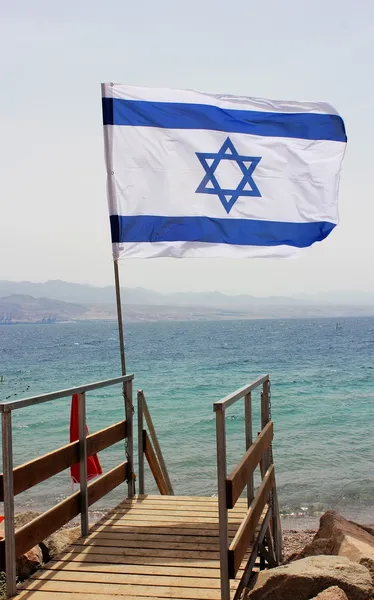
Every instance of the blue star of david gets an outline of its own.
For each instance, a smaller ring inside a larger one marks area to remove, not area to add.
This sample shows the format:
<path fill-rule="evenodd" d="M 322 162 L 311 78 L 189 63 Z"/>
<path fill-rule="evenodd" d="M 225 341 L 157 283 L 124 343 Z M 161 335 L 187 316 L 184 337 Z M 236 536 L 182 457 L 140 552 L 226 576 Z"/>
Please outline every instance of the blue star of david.
<path fill-rule="evenodd" d="M 246 156 L 240 155 L 228 137 L 217 153 L 207 153 L 197 152 L 196 154 L 206 173 L 195 193 L 213 194 L 218 196 L 223 206 L 228 214 L 240 196 L 250 196 L 261 197 L 261 194 L 253 179 L 252 175 L 262 157 Z M 215 171 L 222 160 L 228 160 L 235 161 L 242 172 L 243 176 L 236 189 L 222 189 L 219 184 L 215 175 Z"/>

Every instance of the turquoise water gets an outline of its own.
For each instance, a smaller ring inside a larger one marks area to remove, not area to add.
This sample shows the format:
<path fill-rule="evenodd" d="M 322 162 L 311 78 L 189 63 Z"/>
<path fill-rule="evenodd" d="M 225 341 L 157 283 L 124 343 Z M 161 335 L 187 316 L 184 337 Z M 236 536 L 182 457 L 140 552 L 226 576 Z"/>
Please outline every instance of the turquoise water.
<path fill-rule="evenodd" d="M 336 319 L 278 320 L 144 323 L 126 324 L 126 337 L 128 372 L 135 372 L 135 389 L 144 388 L 176 493 L 210 495 L 216 494 L 215 425 L 212 403 L 263 373 L 270 373 L 272 382 L 272 413 L 275 425 L 274 459 L 282 514 L 299 515 L 314 515 L 327 508 L 334 508 L 349 516 L 372 520 L 374 491 L 372 468 L 374 453 L 373 435 L 374 423 L 374 318 L 340 319 L 341 328 L 336 328 Z M 120 375 L 119 353 L 116 322 L 75 323 L 0 327 L 0 375 L 4 375 L 6 383 L 0 384 L 0 399 L 14 399 Z M 66 399 L 14 412 L 14 461 L 19 464 L 68 442 L 70 403 Z M 122 419 L 124 404 L 117 386 L 89 394 L 87 400 L 88 425 L 91 432 Z M 70 475 L 66 472 L 17 497 L 17 507 L 47 508 L 71 492 Z M 243 406 L 236 405 L 228 411 L 227 427 L 229 468 L 238 462 L 244 450 Z M 123 460 L 124 448 L 119 444 L 100 455 L 103 468 L 107 469 Z M 103 507 L 122 497 L 123 491 L 118 489 L 97 504 Z M 259 429 L 258 410 L 260 396 L 254 396 L 255 428 Z M 151 479 L 147 474 L 147 492 L 155 491 Z"/>

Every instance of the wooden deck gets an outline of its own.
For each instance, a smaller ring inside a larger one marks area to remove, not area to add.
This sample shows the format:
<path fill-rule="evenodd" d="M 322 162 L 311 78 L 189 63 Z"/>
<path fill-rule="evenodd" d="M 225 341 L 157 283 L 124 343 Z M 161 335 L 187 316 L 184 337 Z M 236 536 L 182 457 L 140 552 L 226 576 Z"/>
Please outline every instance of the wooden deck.
<path fill-rule="evenodd" d="M 103 600 L 121 597 L 128 599 L 170 598 L 184 600 L 220 600 L 219 540 L 218 535 L 218 499 L 205 497 L 152 496 L 148 495 L 125 500 L 90 529 L 89 537 L 79 540 L 55 560 L 51 561 L 44 570 L 38 572 L 25 585 L 18 600 Z M 234 509 L 229 511 L 229 534 L 231 540 L 248 510 L 245 499 L 239 499 Z M 231 581 L 231 598 L 235 594 L 242 572 L 241 567 L 235 580 Z"/>

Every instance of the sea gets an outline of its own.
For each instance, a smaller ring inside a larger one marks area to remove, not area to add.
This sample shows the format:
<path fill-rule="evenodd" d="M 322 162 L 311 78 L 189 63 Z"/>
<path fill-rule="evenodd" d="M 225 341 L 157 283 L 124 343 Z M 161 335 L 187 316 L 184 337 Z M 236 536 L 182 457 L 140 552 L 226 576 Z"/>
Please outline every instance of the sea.
<path fill-rule="evenodd" d="M 325 509 L 333 509 L 350 518 L 364 522 L 374 522 L 374 486 L 373 469 L 374 447 L 374 318 L 335 318 L 268 320 L 238 320 L 186 322 L 141 322 L 125 324 L 127 372 L 134 373 L 134 403 L 137 389 L 143 389 L 146 397 L 176 495 L 213 495 L 217 493 L 214 402 L 263 374 L 269 373 L 271 380 L 271 410 L 275 433 L 273 449 L 280 509 L 284 518 L 303 524 L 312 523 Z M 0 400 L 9 401 L 119 376 L 121 372 L 117 326 L 116 322 L 76 322 L 72 323 L 1 326 L 0 332 Z M 70 398 L 18 410 L 13 413 L 14 463 L 19 465 L 69 442 Z M 124 419 L 124 406 L 119 385 L 87 393 L 87 422 L 90 433 Z M 45 510 L 72 493 L 73 486 L 68 470 L 16 497 L 16 510 Z M 245 451 L 243 402 L 239 402 L 227 410 L 228 471 L 238 463 Z M 120 443 L 99 454 L 104 472 L 125 459 L 124 443 Z M 98 510 L 107 509 L 123 498 L 126 488 L 121 486 L 96 504 Z M 260 430 L 260 394 L 253 393 L 254 435 Z M 146 470 L 146 493 L 156 493 L 151 474 Z"/>

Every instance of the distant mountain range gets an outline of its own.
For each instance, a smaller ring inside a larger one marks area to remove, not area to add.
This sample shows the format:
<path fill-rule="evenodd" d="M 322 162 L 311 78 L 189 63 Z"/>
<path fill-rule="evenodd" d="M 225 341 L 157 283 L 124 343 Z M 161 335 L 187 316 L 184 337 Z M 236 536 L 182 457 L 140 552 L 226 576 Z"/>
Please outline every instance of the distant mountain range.
<path fill-rule="evenodd" d="M 374 294 L 351 292 L 329 292 L 313 295 L 305 295 L 298 297 L 256 297 L 248 295 L 231 296 L 216 292 L 204 292 L 198 293 L 186 292 L 163 294 L 143 288 L 122 288 L 122 295 L 125 318 L 132 321 L 221 319 L 236 318 L 280 318 L 364 316 L 374 315 Z M 0 281 L 0 324 L 7 322 L 23 322 L 81 320 L 116 319 L 114 286 L 100 287 L 54 280 L 43 283 Z"/>

